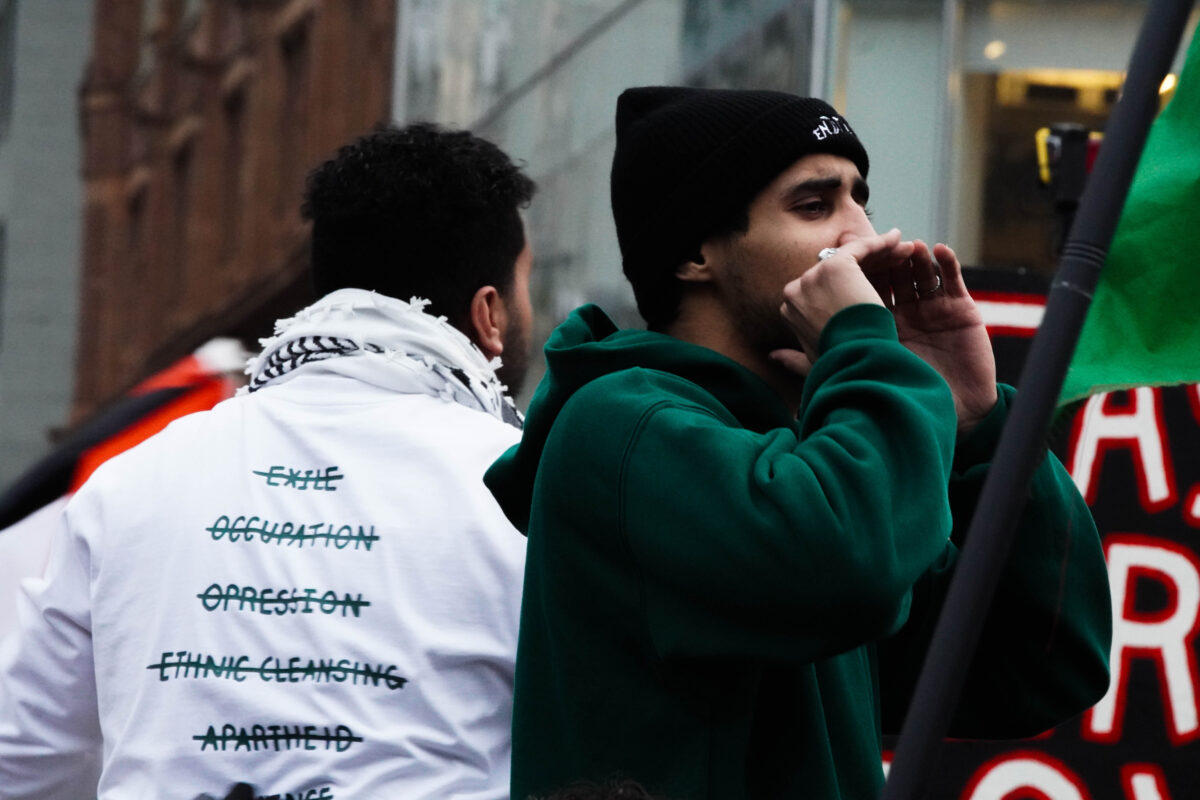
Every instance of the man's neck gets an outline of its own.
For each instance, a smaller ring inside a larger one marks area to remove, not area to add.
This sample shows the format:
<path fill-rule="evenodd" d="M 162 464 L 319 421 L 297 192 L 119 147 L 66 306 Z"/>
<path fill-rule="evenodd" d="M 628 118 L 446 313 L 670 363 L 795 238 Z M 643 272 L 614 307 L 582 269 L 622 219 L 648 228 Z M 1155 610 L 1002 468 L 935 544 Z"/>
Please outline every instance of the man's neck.
<path fill-rule="evenodd" d="M 766 351 L 756 347 L 746 339 L 731 316 L 712 298 L 691 298 L 682 305 L 677 319 L 662 331 L 675 338 L 713 350 L 740 364 L 764 380 L 780 397 L 788 407 L 793 417 L 798 413 L 803 383 L 803 378 L 773 362 Z"/>

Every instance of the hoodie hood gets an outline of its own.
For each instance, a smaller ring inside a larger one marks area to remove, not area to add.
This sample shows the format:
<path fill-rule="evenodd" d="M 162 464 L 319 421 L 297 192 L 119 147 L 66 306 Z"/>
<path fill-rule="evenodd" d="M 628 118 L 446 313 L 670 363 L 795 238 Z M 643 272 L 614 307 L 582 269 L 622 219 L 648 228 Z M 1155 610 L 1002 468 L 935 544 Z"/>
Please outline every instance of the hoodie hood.
<path fill-rule="evenodd" d="M 521 442 L 507 451 L 486 473 L 484 480 L 513 525 L 524 534 L 527 530 L 534 483 L 544 446 L 561 409 L 574 393 L 591 381 L 615 372 L 637 368 L 665 371 L 698 384 L 720 401 L 745 427 L 759 432 L 795 423 L 782 399 L 759 377 L 736 362 L 712 350 L 660 333 L 637 329 L 619 329 L 599 307 L 589 304 L 576 309 L 553 331 L 545 347 L 546 372 L 530 401 Z"/>

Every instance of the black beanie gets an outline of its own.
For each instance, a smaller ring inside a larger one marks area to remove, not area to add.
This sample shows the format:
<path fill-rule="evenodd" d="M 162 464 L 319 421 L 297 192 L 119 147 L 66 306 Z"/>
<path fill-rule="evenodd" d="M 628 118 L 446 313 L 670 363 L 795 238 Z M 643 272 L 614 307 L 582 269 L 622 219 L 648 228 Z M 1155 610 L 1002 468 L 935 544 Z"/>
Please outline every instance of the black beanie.
<path fill-rule="evenodd" d="M 683 289 L 674 275 L 678 266 L 691 259 L 707 237 L 735 219 L 764 187 L 797 160 L 812 153 L 827 153 L 851 159 L 865 178 L 869 165 L 867 153 L 846 121 L 824 101 L 771 91 L 702 89 L 682 87 L 640 87 L 625 90 L 617 100 L 615 153 L 611 176 L 611 200 L 625 274 L 632 284 L 641 314 L 652 327 L 673 321 Z"/>

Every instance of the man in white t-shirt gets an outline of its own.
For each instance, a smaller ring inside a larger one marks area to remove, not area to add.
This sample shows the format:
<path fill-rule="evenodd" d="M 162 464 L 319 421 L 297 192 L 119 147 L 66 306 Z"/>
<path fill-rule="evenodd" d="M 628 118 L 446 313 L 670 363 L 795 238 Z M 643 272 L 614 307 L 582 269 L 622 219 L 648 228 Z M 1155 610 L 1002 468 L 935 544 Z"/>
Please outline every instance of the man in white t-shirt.
<path fill-rule="evenodd" d="M 252 783 L 261 797 L 334 798 L 507 797 L 512 681 L 525 545 L 480 480 L 488 464 L 519 438 L 521 421 L 504 386 L 519 386 L 529 343 L 531 254 L 520 212 L 535 186 L 496 146 L 467 133 L 420 124 L 379 130 L 343 148 L 309 177 L 303 211 L 312 222 L 312 267 L 320 300 L 276 325 L 276 334 L 250 364 L 248 389 L 210 411 L 183 417 L 154 438 L 101 466 L 65 509 L 45 577 L 24 587 L 19 631 L 0 653 L 0 798 L 67 798 L 99 758 L 101 799 L 221 796 L 235 780 Z"/>

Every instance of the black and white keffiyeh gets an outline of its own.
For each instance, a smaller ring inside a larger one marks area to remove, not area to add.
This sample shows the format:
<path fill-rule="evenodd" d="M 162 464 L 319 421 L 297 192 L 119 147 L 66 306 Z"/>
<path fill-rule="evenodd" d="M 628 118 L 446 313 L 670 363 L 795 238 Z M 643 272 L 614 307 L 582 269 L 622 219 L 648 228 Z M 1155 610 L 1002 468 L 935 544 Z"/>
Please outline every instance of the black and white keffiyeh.
<path fill-rule="evenodd" d="M 243 392 L 252 392 L 290 379 L 297 374 L 330 373 L 344 375 L 396 392 L 426 394 L 481 410 L 519 428 L 523 419 L 494 372 L 500 365 L 500 358 L 486 359 L 475 345 L 442 317 L 436 317 L 423 311 L 429 302 L 415 297 L 407 302 L 360 289 L 342 289 L 329 294 L 292 316 L 276 323 L 274 337 L 262 340 L 263 352 L 251 359 L 245 371 L 251 377 Z"/>

